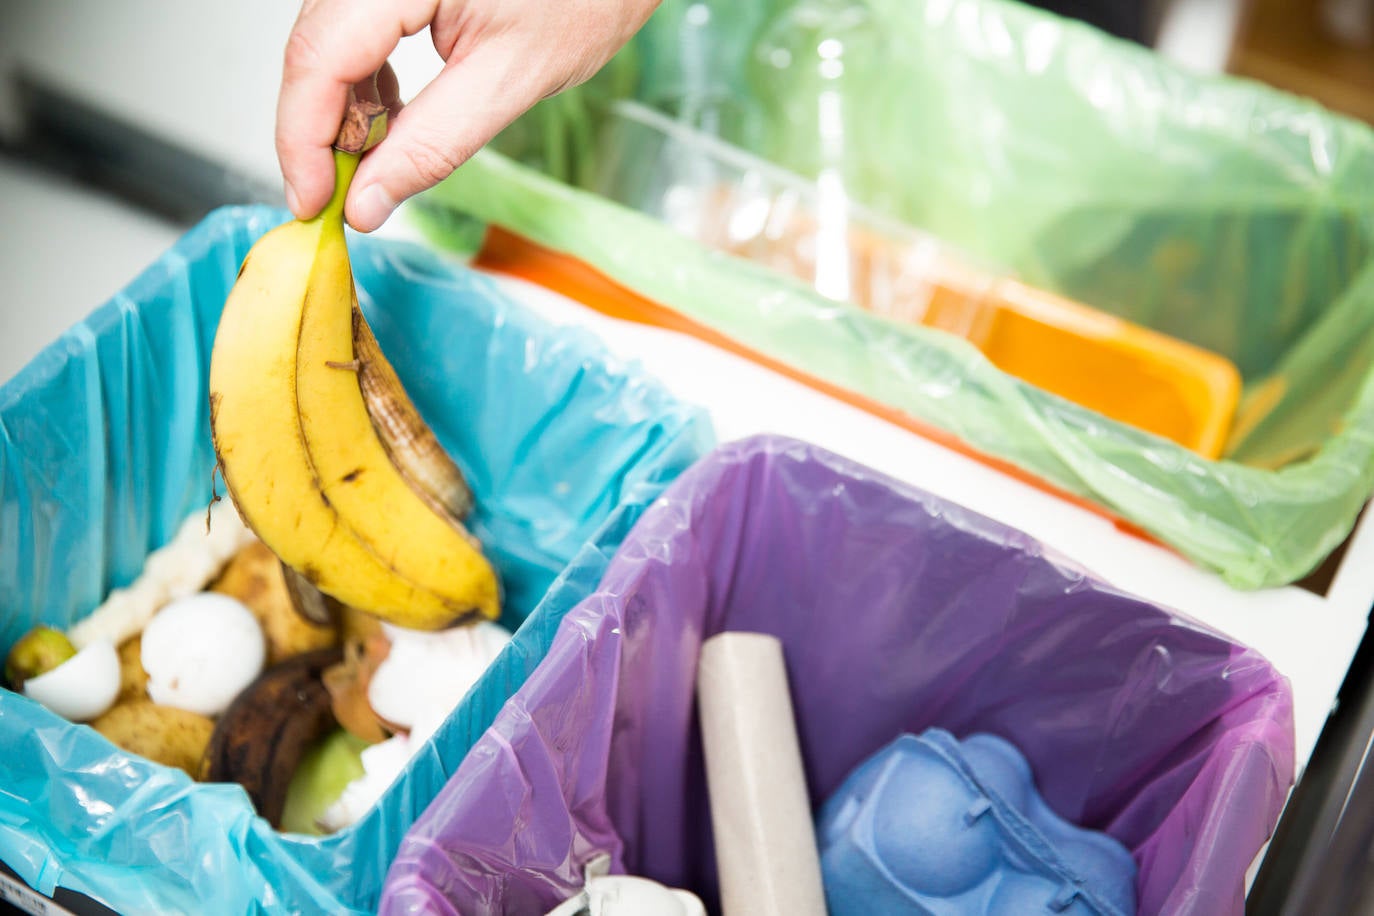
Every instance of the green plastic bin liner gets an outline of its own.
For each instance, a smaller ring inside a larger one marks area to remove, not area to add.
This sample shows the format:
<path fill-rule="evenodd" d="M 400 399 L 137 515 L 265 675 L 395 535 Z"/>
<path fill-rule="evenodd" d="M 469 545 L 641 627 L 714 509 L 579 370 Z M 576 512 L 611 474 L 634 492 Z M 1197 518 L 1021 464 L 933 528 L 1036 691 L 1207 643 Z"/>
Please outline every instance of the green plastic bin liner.
<path fill-rule="evenodd" d="M 773 357 L 935 424 L 976 448 L 1117 513 L 1238 587 L 1290 584 L 1309 572 L 1346 537 L 1374 481 L 1374 132 L 1308 102 L 1242 80 L 1186 74 L 1147 50 L 1055 16 L 999 0 L 802 0 L 748 13 L 751 41 L 710 42 L 711 34 L 746 14 L 711 0 L 707 17 L 682 2 L 665 3 L 612 74 L 581 89 L 580 102 L 535 110 L 496 146 L 537 170 L 483 154 L 422 199 L 437 241 L 461 244 L 473 236 L 464 219 L 491 222 L 589 263 L 614 279 Z M 1216 351 L 1240 367 L 1246 387 L 1225 460 L 1209 460 L 1016 381 L 991 366 L 972 346 L 939 332 L 898 324 L 820 296 L 801 284 L 677 238 L 664 226 L 572 188 L 593 181 L 605 99 L 630 95 L 808 177 L 833 167 L 855 201 L 921 229 L 1017 278 Z M 844 76 L 827 81 L 783 67 L 797 47 L 861 50 L 843 55 Z M 831 153 L 821 154 L 819 110 L 830 111 Z"/>
<path fill-rule="evenodd" d="M 562 613 L 593 591 L 610 557 L 645 507 L 712 443 L 709 425 L 701 411 L 680 402 L 640 370 L 621 365 L 590 334 L 552 329 L 505 297 L 486 279 L 416 246 L 355 237 L 350 242 L 362 308 L 418 409 L 466 473 L 478 503 L 470 524 L 500 573 L 506 595 L 503 624 L 518 629 L 511 643 L 373 809 L 355 825 L 327 838 L 278 833 L 256 815 L 246 793 L 236 785 L 192 783 L 183 773 L 122 752 L 88 726 L 72 724 L 23 697 L 0 689 L 0 858 L 24 880 L 48 895 L 59 885 L 102 901 L 125 915 L 174 912 L 227 914 L 376 912 L 383 877 L 405 832 L 547 651 Z M 208 502 L 214 458 L 208 422 L 208 364 L 221 307 L 250 244 L 287 215 L 269 208 L 229 208 L 211 214 L 125 290 L 54 343 L 0 390 L 0 654 L 37 622 L 65 628 L 139 574 L 146 554 L 169 540 L 185 517 Z M 537 606 L 548 612 L 521 627 Z"/>

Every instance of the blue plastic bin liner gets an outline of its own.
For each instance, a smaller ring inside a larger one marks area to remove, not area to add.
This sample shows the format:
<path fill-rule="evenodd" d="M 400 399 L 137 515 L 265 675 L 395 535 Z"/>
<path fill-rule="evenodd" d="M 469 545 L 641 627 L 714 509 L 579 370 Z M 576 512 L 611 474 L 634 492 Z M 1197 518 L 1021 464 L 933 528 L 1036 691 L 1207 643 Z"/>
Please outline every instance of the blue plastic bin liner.
<path fill-rule="evenodd" d="M 829 916 L 991 916 L 996 913 L 1029 916 L 1134 916 L 1136 867 L 1128 849 L 1106 834 L 1085 830 L 1058 816 L 1038 793 L 1028 761 L 1013 744 L 995 735 L 979 732 L 960 741 L 944 729 L 930 728 L 920 735 L 904 734 L 858 766 L 824 805 L 816 829 Z"/>
<path fill-rule="evenodd" d="M 405 831 L 547 650 L 562 614 L 595 587 L 610 556 L 642 510 L 711 443 L 709 425 L 701 411 L 678 402 L 641 370 L 617 364 L 589 334 L 550 327 L 500 294 L 485 278 L 415 246 L 354 237 L 354 266 L 364 311 L 420 411 L 467 474 L 479 504 L 471 526 L 486 546 L 507 590 L 504 623 L 513 627 L 540 609 L 372 812 L 355 826 L 327 839 L 278 834 L 256 816 L 239 786 L 195 784 L 182 773 L 124 753 L 88 727 L 72 725 L 15 693 L 0 693 L 0 858 L 45 894 L 59 884 L 98 898 L 121 912 L 268 913 L 375 911 L 384 874 Z M 0 391 L 0 650 L 39 622 L 65 627 L 96 607 L 108 591 L 137 577 L 146 554 L 168 541 L 183 518 L 208 503 L 214 459 L 208 428 L 207 365 L 222 303 L 252 242 L 287 216 L 266 208 L 232 208 L 215 212 L 115 298 L 48 348 Z"/>

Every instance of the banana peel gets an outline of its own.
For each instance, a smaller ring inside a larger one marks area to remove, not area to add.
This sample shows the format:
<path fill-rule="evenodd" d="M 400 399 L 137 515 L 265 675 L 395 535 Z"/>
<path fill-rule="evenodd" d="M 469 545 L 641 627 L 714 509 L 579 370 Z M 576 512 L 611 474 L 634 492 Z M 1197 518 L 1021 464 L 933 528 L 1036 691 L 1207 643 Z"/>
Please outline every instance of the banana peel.
<path fill-rule="evenodd" d="M 318 218 L 290 222 L 268 233 L 250 250 L 225 306 L 210 363 L 211 425 L 220 468 L 238 516 L 259 540 L 236 551 L 208 588 L 241 600 L 261 622 L 269 645 L 269 668 L 216 720 L 150 702 L 138 635 L 122 640 L 118 648 L 121 680 L 118 701 L 90 725 L 121 747 L 206 781 L 238 783 L 247 790 L 258 812 L 276 826 L 281 822 L 289 786 L 306 754 L 343 724 L 356 740 L 381 741 L 387 733 L 367 703 L 368 682 L 388 647 L 379 619 L 412 629 L 435 629 L 500 615 L 500 588 L 494 569 L 464 523 L 474 503 L 465 479 L 412 403 L 359 308 L 343 227 L 343 200 L 362 152 L 384 132 L 384 113 L 356 101 L 337 143 L 335 196 Z"/>
<path fill-rule="evenodd" d="M 460 526 L 472 510 L 474 502 L 473 496 L 461 471 L 440 445 L 432 430 L 423 420 L 407 394 L 394 369 L 383 353 L 355 300 L 353 314 L 354 350 L 359 364 L 358 381 L 383 446 L 393 464 L 427 504 L 451 523 Z"/>
<path fill-rule="evenodd" d="M 336 185 L 333 198 L 321 214 L 309 220 L 294 220 L 269 232 L 252 247 L 226 303 L 212 353 L 210 376 L 211 427 L 226 487 L 243 520 L 280 559 L 326 595 L 392 623 L 411 629 L 440 629 L 460 622 L 500 616 L 499 584 L 493 568 L 461 520 L 471 506 L 471 495 L 457 467 L 439 446 L 381 354 L 358 305 L 344 232 L 343 201 L 363 150 L 384 132 L 385 110 L 368 102 L 353 102 L 335 151 Z"/>
<path fill-rule="evenodd" d="M 305 754 L 324 737 L 339 728 L 331 708 L 330 696 L 322 681 L 323 672 L 341 660 L 341 650 L 335 647 L 298 655 L 268 669 L 237 697 L 215 724 L 197 774 L 203 781 L 237 783 L 246 790 L 257 812 L 276 828 L 280 825 L 290 784 Z"/>

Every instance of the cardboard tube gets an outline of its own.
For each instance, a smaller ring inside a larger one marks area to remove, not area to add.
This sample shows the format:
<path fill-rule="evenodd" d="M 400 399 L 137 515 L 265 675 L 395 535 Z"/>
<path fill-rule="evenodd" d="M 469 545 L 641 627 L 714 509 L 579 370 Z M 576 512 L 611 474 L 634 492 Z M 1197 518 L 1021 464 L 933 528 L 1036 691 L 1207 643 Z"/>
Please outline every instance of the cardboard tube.
<path fill-rule="evenodd" d="M 780 641 L 766 634 L 724 633 L 703 642 L 699 663 L 697 687 L 723 914 L 731 916 L 825 916 L 826 912 L 811 812 Z"/>

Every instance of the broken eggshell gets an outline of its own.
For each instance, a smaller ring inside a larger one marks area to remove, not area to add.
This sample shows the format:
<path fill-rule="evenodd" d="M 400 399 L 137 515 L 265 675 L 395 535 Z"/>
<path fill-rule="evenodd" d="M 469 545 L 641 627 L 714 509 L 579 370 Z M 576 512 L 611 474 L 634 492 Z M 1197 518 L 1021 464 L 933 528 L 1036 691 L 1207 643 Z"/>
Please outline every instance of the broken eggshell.
<path fill-rule="evenodd" d="M 120 667 L 117 653 L 111 642 L 100 640 L 90 644 L 62 663 L 42 674 L 25 679 L 22 693 L 53 712 L 73 722 L 89 721 L 99 716 L 112 706 L 119 692 L 121 680 Z"/>
<path fill-rule="evenodd" d="M 360 756 L 364 774 L 349 782 L 336 801 L 327 808 L 318 820 L 318 825 L 327 832 L 338 831 L 356 822 L 377 802 L 402 771 L 422 741 L 412 741 L 407 735 L 399 734 L 379 743 L 363 749 Z"/>
<path fill-rule="evenodd" d="M 376 717 L 402 732 L 364 749 L 361 756 L 365 774 L 349 783 L 340 797 L 318 820 L 324 830 L 335 831 L 354 823 L 373 806 L 510 641 L 511 633 L 496 623 L 484 622 L 440 631 L 417 631 L 382 623 L 382 631 L 391 644 L 371 671 L 366 686 L 367 701 Z"/>
<path fill-rule="evenodd" d="M 412 729 L 424 722 L 442 722 L 487 669 L 511 638 L 510 632 L 495 623 L 484 622 L 440 631 L 419 631 L 383 624 L 383 629 L 391 644 L 389 652 L 373 673 L 368 688 L 368 700 L 377 716 L 400 729 Z"/>
<path fill-rule="evenodd" d="M 400 733 L 362 750 L 360 757 L 364 773 L 347 785 L 336 802 L 326 809 L 318 820 L 320 828 L 331 832 L 343 829 L 359 820 L 381 797 L 402 772 L 411 759 L 424 747 L 426 741 L 442 724 L 447 715 L 447 710 L 440 714 L 431 714 L 417 720 L 407 733 Z"/>
<path fill-rule="evenodd" d="M 153 702 L 209 716 L 219 715 L 261 673 L 266 659 L 266 644 L 260 624 L 249 609 L 235 599 L 217 593 L 199 593 L 170 603 L 154 616 L 142 634 L 141 661 L 148 676 L 147 691 Z"/>

